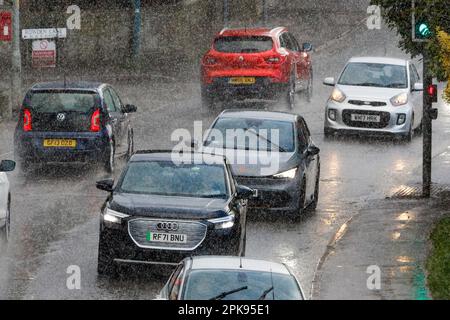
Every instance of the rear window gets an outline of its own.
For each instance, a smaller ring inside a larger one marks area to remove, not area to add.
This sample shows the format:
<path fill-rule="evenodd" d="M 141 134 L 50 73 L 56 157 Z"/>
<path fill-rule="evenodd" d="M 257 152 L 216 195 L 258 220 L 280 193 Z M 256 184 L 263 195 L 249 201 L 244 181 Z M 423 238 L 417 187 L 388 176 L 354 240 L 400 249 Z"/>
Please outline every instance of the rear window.
<path fill-rule="evenodd" d="M 27 105 L 35 111 L 43 113 L 64 112 L 73 112 L 88 113 L 96 104 L 97 93 L 88 92 L 45 91 L 41 92 L 33 92 L 29 97 Z"/>
<path fill-rule="evenodd" d="M 215 40 L 214 46 L 217 51 L 227 53 L 255 53 L 268 51 L 273 48 L 273 43 L 272 38 L 263 36 L 253 36 L 237 37 L 222 37 Z"/>

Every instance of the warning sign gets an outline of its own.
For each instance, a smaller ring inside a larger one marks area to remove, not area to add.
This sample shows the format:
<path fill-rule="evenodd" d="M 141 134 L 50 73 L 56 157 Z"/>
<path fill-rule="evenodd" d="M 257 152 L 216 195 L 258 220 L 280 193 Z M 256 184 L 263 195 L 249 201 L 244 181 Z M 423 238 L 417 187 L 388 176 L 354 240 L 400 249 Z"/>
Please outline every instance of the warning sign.
<path fill-rule="evenodd" d="M 34 68 L 52 67 L 56 67 L 56 45 L 54 41 L 44 40 L 37 40 L 32 42 L 32 64 Z"/>

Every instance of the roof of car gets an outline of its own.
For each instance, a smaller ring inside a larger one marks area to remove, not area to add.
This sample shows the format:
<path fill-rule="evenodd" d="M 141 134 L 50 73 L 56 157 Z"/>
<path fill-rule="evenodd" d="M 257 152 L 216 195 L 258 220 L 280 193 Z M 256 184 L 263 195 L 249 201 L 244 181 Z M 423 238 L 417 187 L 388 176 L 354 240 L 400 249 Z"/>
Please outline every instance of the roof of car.
<path fill-rule="evenodd" d="M 60 89 L 75 90 L 97 90 L 104 84 L 99 82 L 80 81 L 72 82 L 56 81 L 52 81 L 54 82 L 46 82 L 34 84 L 31 89 L 34 90 L 56 90 Z"/>
<path fill-rule="evenodd" d="M 191 268 L 193 270 L 205 269 L 230 270 L 241 270 L 263 272 L 273 272 L 273 273 L 290 275 L 291 274 L 285 265 L 278 263 L 260 260 L 251 259 L 247 258 L 233 257 L 219 256 L 200 256 L 196 257 L 191 257 L 192 261 Z"/>
<path fill-rule="evenodd" d="M 382 57 L 354 57 L 349 60 L 349 62 L 356 63 L 376 63 L 385 64 L 398 65 L 402 65 L 402 66 L 406 65 L 408 60 L 396 58 Z"/>
<path fill-rule="evenodd" d="M 218 116 L 221 118 L 229 118 L 262 119 L 266 120 L 289 121 L 295 121 L 297 117 L 301 117 L 299 115 L 291 113 L 285 112 L 271 111 L 249 110 L 225 110 Z"/>
<path fill-rule="evenodd" d="M 132 157 L 130 158 L 130 162 L 155 161 L 172 161 L 176 162 L 177 158 L 174 158 L 175 153 L 171 150 L 142 150 L 134 153 Z M 190 155 L 193 162 L 191 163 L 206 163 L 205 157 L 209 157 L 207 163 L 222 163 L 226 160 L 223 155 L 216 155 L 207 153 L 195 152 L 186 152 Z"/>
<path fill-rule="evenodd" d="M 267 36 L 271 37 L 275 36 L 284 31 L 287 31 L 287 28 L 283 27 L 268 28 L 266 27 L 255 27 L 251 28 L 226 28 L 222 30 L 219 34 L 221 36 Z"/>

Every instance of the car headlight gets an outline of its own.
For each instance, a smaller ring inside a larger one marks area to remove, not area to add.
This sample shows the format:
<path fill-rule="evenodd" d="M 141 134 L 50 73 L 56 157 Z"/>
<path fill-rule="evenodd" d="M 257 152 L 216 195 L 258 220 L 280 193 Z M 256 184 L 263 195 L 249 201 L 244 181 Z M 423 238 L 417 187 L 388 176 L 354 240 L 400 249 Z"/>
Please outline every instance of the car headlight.
<path fill-rule="evenodd" d="M 390 99 L 391 104 L 394 106 L 400 106 L 404 105 L 408 103 L 408 94 L 406 93 L 403 93 L 399 94 Z"/>
<path fill-rule="evenodd" d="M 106 208 L 103 215 L 103 220 L 106 222 L 108 222 L 116 224 L 120 224 L 122 221 L 122 219 L 129 217 L 129 215 L 118 212 L 110 209 L 111 208 Z"/>
<path fill-rule="evenodd" d="M 235 216 L 236 215 L 232 214 L 225 217 L 217 218 L 208 220 L 208 222 L 213 223 L 215 227 L 215 229 L 229 229 L 233 227 L 234 225 L 235 220 Z"/>
<path fill-rule="evenodd" d="M 332 93 L 330 99 L 333 101 L 340 103 L 344 102 L 346 98 L 346 96 L 343 92 L 343 91 L 337 88 L 335 88 Z"/>
<path fill-rule="evenodd" d="M 296 175 L 298 168 L 294 168 L 294 169 L 289 170 L 275 175 L 273 176 L 274 178 L 285 179 L 294 179 Z"/>

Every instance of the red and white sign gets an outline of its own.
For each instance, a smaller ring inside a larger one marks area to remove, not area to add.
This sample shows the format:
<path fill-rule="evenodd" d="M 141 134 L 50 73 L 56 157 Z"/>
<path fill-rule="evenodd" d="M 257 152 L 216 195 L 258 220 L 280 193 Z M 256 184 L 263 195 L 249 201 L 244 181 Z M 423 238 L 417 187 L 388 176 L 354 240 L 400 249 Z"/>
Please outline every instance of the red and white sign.
<path fill-rule="evenodd" d="M 56 67 L 56 45 L 54 41 L 44 40 L 37 40 L 32 42 L 32 63 L 33 67 L 37 68 L 48 67 Z"/>
<path fill-rule="evenodd" d="M 2 11 L 0 13 L 0 41 L 5 41 L 10 42 L 12 39 L 12 16 L 10 12 Z"/>

